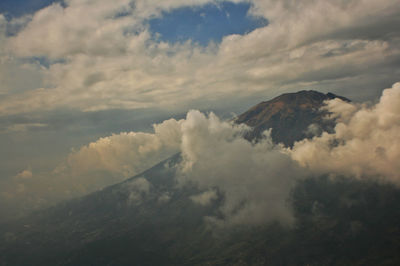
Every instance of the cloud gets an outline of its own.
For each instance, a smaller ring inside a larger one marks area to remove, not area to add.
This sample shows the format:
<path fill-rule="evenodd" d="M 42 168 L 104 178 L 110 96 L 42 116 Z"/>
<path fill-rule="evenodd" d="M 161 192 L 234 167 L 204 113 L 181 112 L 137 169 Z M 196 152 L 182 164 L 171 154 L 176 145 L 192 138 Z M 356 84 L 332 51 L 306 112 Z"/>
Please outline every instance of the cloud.
<path fill-rule="evenodd" d="M 77 1 L 68 1 L 66 6 L 54 4 L 35 13 L 30 22 L 13 36 L 7 37 L 3 45 L 8 55 L 18 58 L 25 57 L 43 57 L 54 61 L 49 67 L 38 72 L 42 82 L 26 91 L 15 94 L 6 94 L 0 105 L 0 114 L 4 115 L 42 110 L 70 108 L 86 111 L 114 109 L 134 109 L 158 107 L 165 109 L 203 108 L 211 105 L 227 105 L 235 99 L 269 97 L 278 93 L 303 89 L 318 89 L 344 92 L 345 96 L 359 95 L 361 89 L 365 98 L 371 98 L 380 92 L 380 86 L 397 78 L 400 70 L 397 59 L 400 55 L 399 42 L 400 33 L 397 26 L 400 9 L 396 0 L 385 0 L 378 2 L 371 0 L 355 0 L 345 4 L 341 1 L 253 1 L 252 14 L 262 15 L 270 21 L 269 25 L 243 35 L 227 35 L 220 44 L 212 44 L 204 48 L 190 42 L 179 44 L 169 44 L 153 38 L 146 21 L 154 17 L 162 16 L 162 12 L 185 6 L 203 5 L 211 1 L 164 1 L 160 2 L 136 1 L 134 6 L 129 0 L 107 1 Z"/>
<path fill-rule="evenodd" d="M 177 167 L 177 180 L 180 188 L 184 189 L 189 185 L 194 185 L 204 192 L 189 197 L 196 203 L 205 206 L 210 204 L 222 194 L 224 199 L 220 209 L 224 219 L 210 217 L 215 223 L 228 225 L 239 224 L 260 224 L 266 222 L 279 221 L 290 225 L 293 221 L 290 208 L 287 203 L 288 196 L 295 183 L 304 176 L 303 172 L 285 151 L 282 147 L 273 145 L 268 135 L 263 141 L 256 144 L 248 142 L 242 135 L 250 129 L 244 125 L 235 125 L 229 122 L 222 121 L 212 113 L 206 115 L 198 111 L 188 111 L 186 118 L 178 121 L 171 119 L 154 126 L 154 133 L 147 133 L 135 132 L 123 133 L 100 139 L 71 153 L 68 157 L 67 163 L 62 165 L 56 170 L 55 174 L 87 188 L 83 193 L 87 193 L 100 186 L 105 186 L 127 178 L 143 171 L 160 161 L 178 152 L 182 154 L 182 161 Z M 142 183 L 138 184 L 134 183 L 134 190 L 131 195 L 132 202 L 140 202 L 144 192 L 149 188 L 142 179 L 136 179 Z M 168 201 L 170 196 L 166 193 L 165 197 L 159 198 L 160 202 Z M 146 189 L 137 192 L 136 185 Z"/>
<path fill-rule="evenodd" d="M 117 134 L 107 137 L 101 138 L 71 153 L 68 157 L 65 162 L 61 164 L 54 170 L 54 174 L 59 176 L 79 182 L 79 185 L 85 187 L 86 192 L 109 185 L 116 182 L 138 174 L 154 165 L 178 152 L 181 140 L 180 125 L 183 121 L 178 121 L 174 119 L 170 119 L 158 124 L 154 124 L 154 133 L 134 132 L 128 132 Z"/>
<path fill-rule="evenodd" d="M 216 188 L 222 194 L 224 199 L 220 209 L 223 218 L 209 217 L 209 220 L 220 225 L 226 225 L 247 224 L 254 225 L 276 221 L 291 225 L 293 219 L 290 207 L 287 203 L 288 196 L 295 183 L 304 176 L 303 172 L 290 157 L 286 154 L 280 146 L 273 145 L 269 136 L 259 143 L 250 143 L 242 137 L 247 128 L 243 125 L 234 125 L 230 123 L 221 121 L 212 113 L 207 116 L 197 111 L 192 111 L 187 114 L 187 118 L 182 124 L 182 140 L 181 151 L 183 159 L 178 172 L 178 180 L 181 186 L 193 184 L 206 191 L 203 195 L 193 195 L 192 200 L 204 205 L 215 198 Z"/>
<path fill-rule="evenodd" d="M 384 90 L 378 103 L 372 106 L 352 104 L 344 102 L 338 99 L 332 100 L 327 103 L 326 109 L 331 112 L 333 117 L 337 117 L 338 122 L 335 128 L 335 132 L 331 134 L 325 132 L 321 136 L 308 140 L 303 140 L 295 144 L 291 152 L 292 158 L 304 166 L 318 174 L 328 174 L 332 173 L 337 174 L 360 178 L 360 179 L 371 178 L 380 180 L 384 182 L 390 182 L 400 185 L 400 167 L 399 163 L 400 157 L 400 83 L 395 83 L 392 88 Z"/>
<path fill-rule="evenodd" d="M 6 132 L 13 133 L 26 132 L 33 129 L 42 128 L 46 127 L 49 125 L 42 123 L 17 123 L 10 126 L 8 126 L 5 130 Z"/>
<path fill-rule="evenodd" d="M 139 205 L 142 201 L 145 196 L 149 193 L 151 187 L 151 183 L 144 178 L 143 177 L 139 177 L 128 183 L 127 182 L 128 189 L 130 192 L 128 198 L 128 204 L 131 205 Z"/>
<path fill-rule="evenodd" d="M 171 191 L 165 191 L 158 198 L 159 203 L 169 202 L 173 190 L 195 186 L 203 193 L 191 195 L 190 199 L 196 203 L 205 206 L 222 199 L 219 209 L 221 217 L 208 217 L 207 219 L 221 225 L 248 224 L 252 225 L 275 221 L 290 224 L 294 221 L 287 200 L 293 185 L 305 175 L 282 147 L 273 145 L 268 135 L 260 143 L 249 143 L 242 135 L 250 129 L 246 126 L 222 121 L 212 113 L 208 115 L 193 110 L 188 112 L 186 119 L 179 120 L 171 119 L 155 125 L 153 133 L 133 132 L 117 134 L 97 140 L 74 151 L 52 172 L 40 172 L 34 182 L 25 182 L 22 188 L 18 181 L 13 188 L 7 187 L 6 192 L 15 191 L 13 200 L 24 202 L 24 207 L 32 203 L 37 206 L 45 206 L 64 199 L 83 195 L 134 176 L 176 153 L 181 152 L 182 161 L 175 166 L 178 187 L 170 187 Z M 127 183 L 126 188 L 129 193 L 129 204 L 140 204 L 153 185 L 142 176 Z M 28 171 L 24 171 L 19 176 L 28 177 Z M 20 194 L 23 189 L 24 195 Z"/>

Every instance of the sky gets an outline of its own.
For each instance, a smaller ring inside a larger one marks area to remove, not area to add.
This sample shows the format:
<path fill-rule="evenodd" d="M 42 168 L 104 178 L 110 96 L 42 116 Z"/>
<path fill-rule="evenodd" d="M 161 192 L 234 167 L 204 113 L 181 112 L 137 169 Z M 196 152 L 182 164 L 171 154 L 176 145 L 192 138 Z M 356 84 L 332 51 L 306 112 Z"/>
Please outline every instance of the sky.
<path fill-rule="evenodd" d="M 230 118 L 258 103 L 284 93 L 310 89 L 338 94 L 359 102 L 377 103 L 382 92 L 400 80 L 400 0 L 334 0 L 330 1 L 316 0 L 293 1 L 287 0 L 250 0 L 246 1 L 186 0 L 147 1 L 143 0 L 68 0 L 62 1 L 40 0 L 2 0 L 0 4 L 0 181 L 1 212 L 7 209 L 30 209 L 76 195 L 81 195 L 124 179 L 167 157 L 178 149 L 167 146 L 164 153 L 144 158 L 139 160 L 142 164 L 135 169 L 116 163 L 100 169 L 86 169 L 95 166 L 97 162 L 84 164 L 85 172 L 72 164 L 81 156 L 93 156 L 92 148 L 101 154 L 104 143 L 118 143 L 122 140 L 130 143 L 133 132 L 146 139 L 154 132 L 153 124 L 159 124 L 170 118 L 183 119 L 189 110 L 212 111 L 224 118 Z M 126 156 L 117 149 L 110 151 L 115 157 L 104 157 L 111 161 Z M 101 181 L 88 176 L 105 169 L 107 173 Z M 57 198 L 61 190 L 54 187 L 63 187 L 63 197 Z M 76 175 L 81 178 L 62 177 Z M 121 166 L 125 171 L 115 170 Z M 65 184 L 73 181 L 74 186 Z"/>

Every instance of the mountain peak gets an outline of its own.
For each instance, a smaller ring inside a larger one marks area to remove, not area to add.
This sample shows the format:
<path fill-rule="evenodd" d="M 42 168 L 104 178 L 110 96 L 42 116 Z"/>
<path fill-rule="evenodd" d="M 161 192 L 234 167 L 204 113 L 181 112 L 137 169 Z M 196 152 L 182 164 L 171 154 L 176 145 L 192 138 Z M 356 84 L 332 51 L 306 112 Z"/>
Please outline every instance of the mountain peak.
<path fill-rule="evenodd" d="M 347 98 L 330 93 L 325 94 L 317 91 L 309 90 L 302 90 L 302 91 L 291 93 L 286 93 L 267 101 L 261 102 L 236 118 L 236 123 L 244 123 L 253 128 L 253 130 L 247 137 L 251 139 L 256 139 L 260 137 L 263 131 L 272 128 L 271 136 L 274 142 L 278 143 L 282 143 L 288 146 L 292 146 L 294 142 L 302 139 L 308 136 L 307 129 L 312 124 L 316 124 L 320 126 L 322 130 L 330 131 L 333 127 L 332 123 L 327 122 L 322 120 L 325 113 L 320 111 L 320 107 L 323 105 L 324 101 L 336 98 L 349 102 Z"/>
<path fill-rule="evenodd" d="M 263 103 L 276 102 L 282 101 L 286 103 L 287 104 L 294 104 L 309 103 L 311 102 L 321 104 L 326 100 L 337 98 L 349 102 L 350 100 L 344 97 L 336 95 L 330 92 L 326 94 L 317 91 L 311 90 L 301 90 L 301 91 L 290 93 L 285 93 L 272 99 L 273 100 L 263 102 Z"/>

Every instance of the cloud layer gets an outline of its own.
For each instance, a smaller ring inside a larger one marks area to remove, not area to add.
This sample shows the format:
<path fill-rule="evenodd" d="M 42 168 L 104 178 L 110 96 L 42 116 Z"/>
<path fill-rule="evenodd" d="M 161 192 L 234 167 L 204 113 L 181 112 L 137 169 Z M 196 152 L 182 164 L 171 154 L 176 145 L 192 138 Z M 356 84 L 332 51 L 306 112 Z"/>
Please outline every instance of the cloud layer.
<path fill-rule="evenodd" d="M 158 41 L 149 30 L 146 20 L 162 16 L 162 12 L 185 6 L 193 7 L 219 1 L 167 1 L 152 3 L 145 1 L 94 1 L 72 0 L 63 5 L 55 4 L 38 11 L 23 21 L 20 31 L 9 37 L 4 29 L 1 44 L 3 51 L 2 59 L 11 58 L 6 65 L 15 64 L 15 72 L 22 77 L 20 83 L 30 77 L 37 77 L 38 82 L 27 85 L 17 93 L 7 93 L 0 104 L 0 114 L 4 115 L 41 110 L 53 110 L 67 107 L 84 111 L 104 110 L 117 108 L 132 109 L 155 107 L 184 109 L 191 105 L 204 106 L 211 101 L 216 103 L 226 99 L 269 97 L 281 92 L 312 88 L 342 92 L 346 96 L 360 95 L 361 90 L 367 99 L 379 95 L 381 83 L 394 82 L 399 72 L 399 32 L 398 28 L 400 8 L 396 0 L 375 1 L 371 0 L 335 1 L 304 1 L 300 3 L 289 1 L 252 1 L 251 14 L 262 16 L 270 21 L 269 25 L 246 34 L 225 36 L 220 44 L 211 44 L 207 47 L 202 47 L 189 41 L 182 44 L 171 44 Z M 30 58 L 42 58 L 50 65 L 44 69 L 31 61 L 25 61 Z M 16 20 L 7 21 L 2 16 L 0 28 L 8 29 Z"/>

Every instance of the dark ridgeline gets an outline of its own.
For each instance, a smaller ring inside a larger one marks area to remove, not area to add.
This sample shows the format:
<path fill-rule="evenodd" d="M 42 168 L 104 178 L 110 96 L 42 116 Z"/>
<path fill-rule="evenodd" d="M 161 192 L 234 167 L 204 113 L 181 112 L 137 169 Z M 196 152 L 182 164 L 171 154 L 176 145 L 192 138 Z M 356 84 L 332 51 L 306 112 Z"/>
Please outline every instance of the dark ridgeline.
<path fill-rule="evenodd" d="M 293 208 L 296 221 L 294 228 L 286 228 L 274 223 L 259 227 L 240 227 L 213 232 L 204 221 L 204 216 L 217 215 L 220 201 L 206 207 L 195 204 L 188 198 L 199 191 L 195 188 L 176 189 L 173 168 L 164 166 L 176 164 L 180 159 L 179 153 L 137 176 L 89 195 L 35 213 L 9 224 L 0 225 L 0 265 L 161 265 L 400 265 L 400 190 L 390 185 L 358 181 L 347 178 L 332 180 L 326 177 L 312 178 L 298 183 L 289 201 Z M 263 129 L 273 127 L 272 136 L 276 142 L 282 142 L 288 145 L 303 137 L 309 125 L 316 122 L 320 127 L 328 126 L 321 123 L 324 114 L 318 111 L 324 100 L 339 96 L 311 91 L 301 91 L 280 96 L 270 101 L 261 103 L 240 116 L 237 120 L 255 128 L 252 137 L 258 137 Z M 153 185 L 150 191 L 138 205 L 130 202 L 130 183 L 143 176 Z M 160 202 L 160 195 L 170 195 L 169 202 Z"/>
<path fill-rule="evenodd" d="M 287 146 L 292 146 L 294 142 L 310 136 L 307 132 L 310 125 L 315 124 L 319 126 L 321 130 L 329 132 L 333 130 L 334 122 L 323 119 L 327 112 L 321 112 L 320 109 L 326 100 L 330 100 L 336 98 L 349 102 L 347 98 L 330 93 L 325 94 L 315 91 L 301 91 L 294 93 L 289 93 L 283 94 L 269 101 L 263 102 L 251 108 L 236 119 L 236 123 L 244 123 L 253 128 L 252 132 L 246 137 L 249 139 L 256 139 L 260 138 L 263 132 L 268 129 L 272 129 L 271 136 L 275 143 L 282 143 Z"/>

